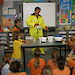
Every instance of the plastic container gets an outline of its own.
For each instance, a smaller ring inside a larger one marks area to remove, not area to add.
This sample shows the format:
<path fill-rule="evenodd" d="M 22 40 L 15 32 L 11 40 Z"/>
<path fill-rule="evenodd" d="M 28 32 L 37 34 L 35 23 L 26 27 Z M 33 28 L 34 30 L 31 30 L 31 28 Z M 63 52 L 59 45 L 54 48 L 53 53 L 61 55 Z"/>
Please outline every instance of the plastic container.
<path fill-rule="evenodd" d="M 49 36 L 47 37 L 48 41 L 49 42 L 54 42 L 54 36 Z"/>
<path fill-rule="evenodd" d="M 56 35 L 55 37 L 54 35 L 54 40 L 58 42 L 61 42 L 63 39 L 64 38 L 60 35 Z"/>

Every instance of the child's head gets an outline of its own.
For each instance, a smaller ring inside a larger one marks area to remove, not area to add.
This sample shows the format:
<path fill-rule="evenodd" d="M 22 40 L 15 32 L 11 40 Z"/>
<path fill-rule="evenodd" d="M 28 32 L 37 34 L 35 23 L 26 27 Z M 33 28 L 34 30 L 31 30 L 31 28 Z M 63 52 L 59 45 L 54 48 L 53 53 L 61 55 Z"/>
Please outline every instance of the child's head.
<path fill-rule="evenodd" d="M 41 51 L 40 48 L 35 48 L 34 52 L 34 56 L 37 57 L 41 55 Z"/>
<path fill-rule="evenodd" d="M 61 70 L 63 70 L 65 65 L 65 61 L 66 61 L 65 57 L 61 56 L 60 55 L 57 59 L 58 68 Z"/>
<path fill-rule="evenodd" d="M 14 21 L 15 25 L 20 25 L 20 19 L 15 19 Z"/>
<path fill-rule="evenodd" d="M 42 75 L 52 75 L 52 73 L 51 69 L 49 65 L 45 65 L 42 70 Z"/>
<path fill-rule="evenodd" d="M 3 61 L 6 63 L 10 63 L 11 58 L 11 54 L 5 54 L 3 57 Z"/>
<path fill-rule="evenodd" d="M 72 41 L 75 41 L 75 35 L 72 35 L 71 38 Z"/>
<path fill-rule="evenodd" d="M 36 69 L 39 67 L 39 62 L 40 64 L 39 59 L 38 57 L 39 57 L 41 53 L 40 48 L 36 48 L 34 51 L 35 61 L 34 60 L 34 65 Z"/>
<path fill-rule="evenodd" d="M 18 39 L 24 39 L 24 34 L 22 33 L 18 35 Z"/>
<path fill-rule="evenodd" d="M 15 31 L 13 34 L 13 40 L 24 39 L 24 34 L 18 31 Z"/>
<path fill-rule="evenodd" d="M 57 59 L 59 55 L 59 52 L 56 50 L 52 50 L 51 55 L 53 59 Z"/>
<path fill-rule="evenodd" d="M 14 73 L 21 71 L 20 70 L 20 66 L 21 68 L 20 62 L 16 61 L 12 61 L 10 65 L 10 71 Z"/>
<path fill-rule="evenodd" d="M 18 37 L 21 33 L 22 32 L 16 31 L 13 33 L 13 40 L 18 40 Z"/>

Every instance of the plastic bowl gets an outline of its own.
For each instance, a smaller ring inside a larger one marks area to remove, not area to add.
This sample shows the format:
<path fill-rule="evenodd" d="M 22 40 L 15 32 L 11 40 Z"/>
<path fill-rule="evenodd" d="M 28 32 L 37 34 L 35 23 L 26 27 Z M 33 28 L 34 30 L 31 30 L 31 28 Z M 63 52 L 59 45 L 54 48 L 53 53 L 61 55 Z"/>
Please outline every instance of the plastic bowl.
<path fill-rule="evenodd" d="M 47 37 L 41 37 L 41 42 L 46 42 Z"/>
<path fill-rule="evenodd" d="M 54 35 L 54 40 L 57 41 L 62 41 L 63 39 L 63 37 L 59 35 L 55 36 Z"/>

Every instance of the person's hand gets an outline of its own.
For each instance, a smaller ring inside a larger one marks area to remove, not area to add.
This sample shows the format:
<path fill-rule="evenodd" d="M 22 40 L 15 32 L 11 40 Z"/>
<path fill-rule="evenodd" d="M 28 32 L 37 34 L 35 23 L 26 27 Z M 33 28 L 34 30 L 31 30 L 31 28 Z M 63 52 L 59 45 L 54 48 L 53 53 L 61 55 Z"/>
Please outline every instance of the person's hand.
<path fill-rule="evenodd" d="M 46 25 L 45 30 L 48 30 L 48 27 Z"/>
<path fill-rule="evenodd" d="M 25 40 L 23 41 L 22 42 L 22 43 L 26 43 L 26 40 Z"/>
<path fill-rule="evenodd" d="M 34 26 L 35 28 L 35 26 L 39 26 L 39 24 L 37 22 Z"/>

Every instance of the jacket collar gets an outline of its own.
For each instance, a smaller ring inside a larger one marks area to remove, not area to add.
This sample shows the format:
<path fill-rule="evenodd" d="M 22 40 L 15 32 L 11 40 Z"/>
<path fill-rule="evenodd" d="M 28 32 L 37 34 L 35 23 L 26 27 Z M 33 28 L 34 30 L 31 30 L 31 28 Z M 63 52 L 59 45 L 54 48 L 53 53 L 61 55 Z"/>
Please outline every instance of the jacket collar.
<path fill-rule="evenodd" d="M 35 13 L 34 13 L 30 15 L 35 15 Z M 40 16 L 42 15 L 37 15 Z"/>

